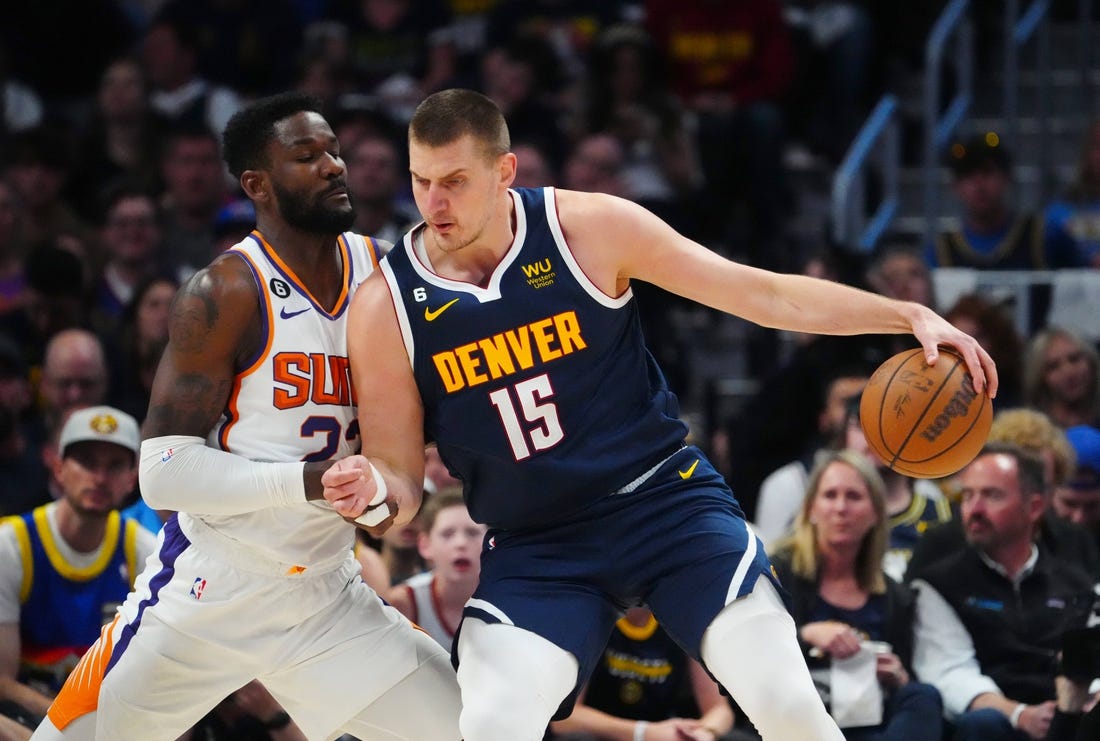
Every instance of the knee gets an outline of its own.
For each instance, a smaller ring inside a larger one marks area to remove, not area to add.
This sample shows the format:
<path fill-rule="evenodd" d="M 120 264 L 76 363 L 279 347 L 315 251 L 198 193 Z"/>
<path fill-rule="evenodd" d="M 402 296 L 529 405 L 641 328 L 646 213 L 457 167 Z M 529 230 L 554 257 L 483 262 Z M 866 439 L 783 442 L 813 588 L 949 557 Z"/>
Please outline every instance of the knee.
<path fill-rule="evenodd" d="M 954 734 L 953 738 L 957 741 L 997 741 L 1015 739 L 1016 735 L 1008 719 L 1004 714 L 993 708 L 984 708 L 978 710 L 968 711 L 957 717 L 954 722 Z"/>
<path fill-rule="evenodd" d="M 835 726 L 816 690 L 812 685 L 807 686 L 802 683 L 791 683 L 790 688 L 784 687 L 783 691 L 769 693 L 766 699 L 759 699 L 753 703 L 753 712 L 749 713 L 750 719 L 765 739 L 823 738 L 811 732 Z"/>
<path fill-rule="evenodd" d="M 894 700 L 895 704 L 901 707 L 916 709 L 929 712 L 942 713 L 942 698 L 938 690 L 932 685 L 919 682 L 911 682 L 895 691 Z"/>
<path fill-rule="evenodd" d="M 535 720 L 517 706 L 522 703 L 511 702 L 498 693 L 485 693 L 481 687 L 478 691 L 464 694 L 459 723 L 462 736 L 466 741 L 541 741 L 550 718 L 545 718 L 545 722 Z M 470 695 L 477 695 L 476 699 Z"/>

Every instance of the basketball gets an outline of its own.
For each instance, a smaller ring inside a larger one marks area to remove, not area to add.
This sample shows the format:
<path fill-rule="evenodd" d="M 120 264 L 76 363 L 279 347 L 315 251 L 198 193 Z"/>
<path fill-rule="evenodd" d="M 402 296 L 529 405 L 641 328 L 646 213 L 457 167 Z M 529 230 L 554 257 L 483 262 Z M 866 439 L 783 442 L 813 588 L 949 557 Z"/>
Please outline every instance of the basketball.
<path fill-rule="evenodd" d="M 957 472 L 974 458 L 986 441 L 993 417 L 991 401 L 986 393 L 977 393 L 963 358 L 951 348 L 941 348 L 939 358 L 933 367 L 927 364 L 922 348 L 900 352 L 887 360 L 872 374 L 863 392 L 860 405 L 860 420 L 868 444 L 892 470 L 915 478 L 940 478 Z"/>

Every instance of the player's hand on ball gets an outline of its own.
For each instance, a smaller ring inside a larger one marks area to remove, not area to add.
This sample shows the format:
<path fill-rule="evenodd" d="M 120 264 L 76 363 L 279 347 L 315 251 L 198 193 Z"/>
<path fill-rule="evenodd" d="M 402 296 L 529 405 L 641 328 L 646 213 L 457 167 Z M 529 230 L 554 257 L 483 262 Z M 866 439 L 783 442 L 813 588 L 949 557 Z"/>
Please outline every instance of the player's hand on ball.
<path fill-rule="evenodd" d="M 961 356 L 973 380 L 975 389 L 991 398 L 995 398 L 999 382 L 996 366 L 991 356 L 975 339 L 955 327 L 934 312 L 922 307 L 912 325 L 913 334 L 922 346 L 926 361 L 933 366 L 939 358 L 941 346 L 951 347 Z"/>

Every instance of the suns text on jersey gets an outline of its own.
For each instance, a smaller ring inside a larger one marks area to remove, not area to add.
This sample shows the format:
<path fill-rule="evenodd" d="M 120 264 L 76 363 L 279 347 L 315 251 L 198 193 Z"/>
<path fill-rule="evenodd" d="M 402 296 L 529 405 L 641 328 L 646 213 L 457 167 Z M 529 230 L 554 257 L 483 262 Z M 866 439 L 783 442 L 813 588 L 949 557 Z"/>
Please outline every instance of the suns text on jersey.
<path fill-rule="evenodd" d="M 567 311 L 468 343 L 447 351 L 435 354 L 432 358 L 446 390 L 450 393 L 532 368 L 535 364 L 544 364 L 587 347 L 581 333 L 580 323 L 574 311 Z"/>
<path fill-rule="evenodd" d="M 322 405 L 353 406 L 357 401 L 354 387 L 351 381 L 349 359 L 344 356 L 330 356 L 322 353 L 289 352 L 284 350 L 273 357 L 272 370 L 274 384 L 273 403 L 277 409 L 290 409 L 302 406 L 307 403 Z"/>

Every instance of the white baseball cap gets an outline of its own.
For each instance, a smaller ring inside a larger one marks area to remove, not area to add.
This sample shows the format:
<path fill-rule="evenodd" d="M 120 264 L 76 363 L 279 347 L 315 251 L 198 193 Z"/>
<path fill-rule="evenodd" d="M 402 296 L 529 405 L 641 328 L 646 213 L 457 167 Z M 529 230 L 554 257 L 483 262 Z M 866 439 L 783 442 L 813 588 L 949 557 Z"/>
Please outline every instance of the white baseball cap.
<path fill-rule="evenodd" d="M 108 406 L 93 406 L 79 409 L 71 413 L 63 426 L 59 439 L 59 452 L 63 456 L 68 446 L 76 442 L 95 441 L 114 443 L 127 449 L 137 455 L 140 448 L 140 436 L 137 422 L 132 416 L 118 409 Z"/>

